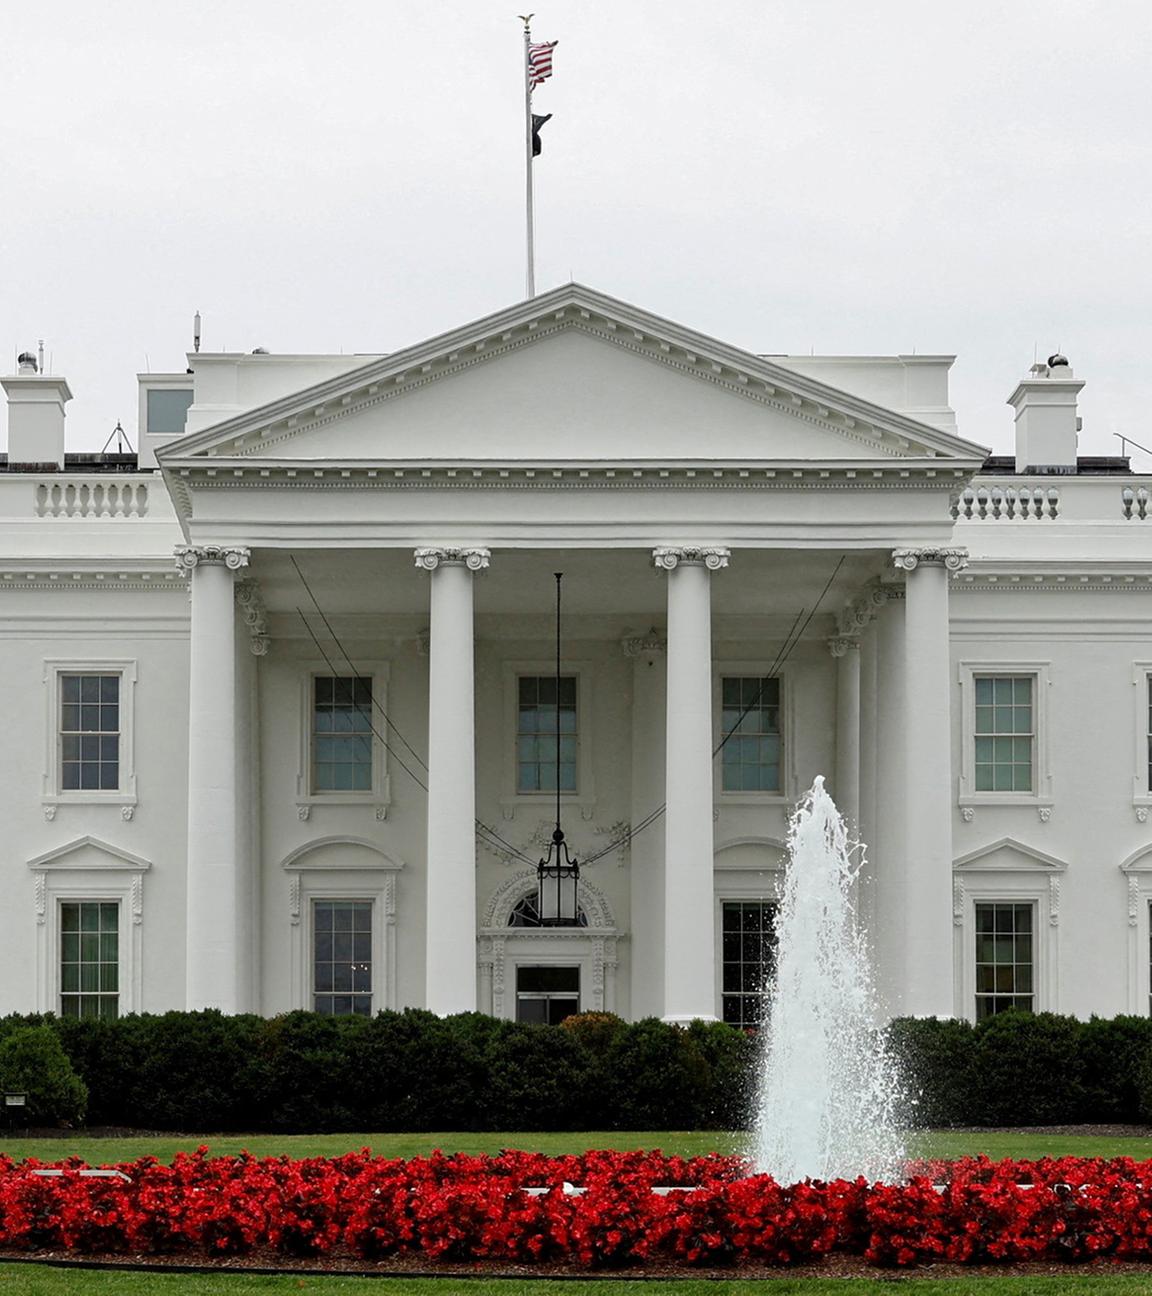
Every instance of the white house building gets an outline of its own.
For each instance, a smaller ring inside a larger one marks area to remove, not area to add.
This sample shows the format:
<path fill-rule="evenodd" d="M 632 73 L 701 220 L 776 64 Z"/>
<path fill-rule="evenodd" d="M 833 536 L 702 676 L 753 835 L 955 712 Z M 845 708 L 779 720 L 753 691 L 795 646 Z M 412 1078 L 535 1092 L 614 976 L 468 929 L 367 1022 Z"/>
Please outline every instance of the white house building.
<path fill-rule="evenodd" d="M 890 1012 L 980 1017 L 1010 1004 L 1082 1015 L 1148 1011 L 1150 1001 L 1152 550 L 1149 486 L 1120 459 L 1077 459 L 1077 380 L 1061 357 L 1032 370 L 1015 389 L 1016 457 L 995 457 L 958 433 L 947 390 L 951 356 L 765 357 L 743 351 L 581 286 L 569 285 L 389 356 L 190 354 L 188 372 L 141 375 L 137 455 L 65 454 L 66 383 L 26 357 L 8 378 L 9 455 L 0 478 L 0 787 L 3 791 L 0 1011 L 108 1015 L 179 1008 L 361 1012 L 412 1005 L 541 1021 L 598 1008 L 637 1018 L 756 1020 L 790 807 L 820 773 L 869 847 L 860 896 Z M 534 870 L 553 833 L 557 780 L 565 838 L 581 862 L 578 924 L 541 925 Z M 554 572 L 564 572 L 561 681 L 555 677 Z"/>

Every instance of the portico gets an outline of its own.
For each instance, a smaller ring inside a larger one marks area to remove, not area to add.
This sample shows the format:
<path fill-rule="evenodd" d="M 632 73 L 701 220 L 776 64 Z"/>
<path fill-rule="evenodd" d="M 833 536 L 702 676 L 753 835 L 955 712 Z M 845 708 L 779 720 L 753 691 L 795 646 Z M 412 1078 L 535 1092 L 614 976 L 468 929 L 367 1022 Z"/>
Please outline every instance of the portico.
<path fill-rule="evenodd" d="M 397 982 L 379 999 L 451 1012 L 495 1006 L 514 1016 L 517 968 L 577 967 L 586 984 L 549 993 L 683 1021 L 725 1012 L 718 935 L 725 906 L 773 901 L 788 807 L 820 772 L 870 843 L 885 990 L 895 1012 L 951 1012 L 951 973 L 936 953 L 951 921 L 947 577 L 963 565 L 946 502 L 979 465 L 980 451 L 947 431 L 891 412 L 573 286 L 171 443 L 158 453 L 188 538 L 180 559 L 192 575 L 192 698 L 202 698 L 189 749 L 189 905 L 210 916 L 204 941 L 189 942 L 189 1005 L 289 1008 L 276 963 L 282 924 L 300 924 L 300 875 L 279 866 L 311 841 L 344 836 L 374 843 L 393 867 Z M 565 673 L 572 672 L 570 767 L 563 776 L 567 836 L 588 865 L 588 936 L 495 938 L 491 930 L 517 921 L 492 909 L 493 898 L 539 856 L 550 793 L 533 785 L 516 753 L 535 750 L 529 725 L 560 717 L 515 691 L 548 674 L 551 572 L 565 571 Z M 356 740 L 376 753 L 366 786 L 329 791 L 316 786 L 311 680 L 371 678 L 370 727 Z M 231 580 L 243 566 L 247 599 L 261 603 L 259 655 L 243 653 L 246 623 L 225 613 Z M 714 755 L 741 687 L 751 700 L 747 759 Z M 256 804 L 231 806 L 219 778 L 229 767 L 258 769 Z M 369 880 L 319 853 L 314 870 L 347 896 Z M 550 384 L 559 427 L 541 426 L 529 398 Z M 246 1002 L 239 972 L 246 942 L 264 951 Z M 565 978 L 534 973 L 521 980 L 559 985 Z M 237 896 L 234 922 L 219 898 Z"/>

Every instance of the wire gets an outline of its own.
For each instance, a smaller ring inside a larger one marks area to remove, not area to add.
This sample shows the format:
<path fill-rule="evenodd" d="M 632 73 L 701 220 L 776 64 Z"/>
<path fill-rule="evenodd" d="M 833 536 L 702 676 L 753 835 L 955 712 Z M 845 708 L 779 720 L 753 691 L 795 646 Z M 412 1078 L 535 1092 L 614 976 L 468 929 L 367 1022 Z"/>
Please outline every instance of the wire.
<path fill-rule="evenodd" d="M 811 610 L 797 630 L 797 624 L 804 615 L 804 608 L 797 614 L 778 654 L 755 697 L 712 753 L 713 759 L 722 749 L 747 714 L 759 701 L 768 681 L 787 660 L 821 605 L 845 560 L 842 554 Z M 623 846 L 628 845 L 642 832 L 655 823 L 667 811 L 666 801 L 614 841 L 609 843 L 583 861 L 586 867 Z"/>
<path fill-rule="evenodd" d="M 367 680 L 358 671 L 319 605 L 294 557 L 290 555 L 292 563 L 341 656 L 357 681 Z M 537 861 L 526 854 L 481 820 L 475 819 L 475 825 L 485 836 L 480 839 L 487 845 L 499 844 L 500 851 L 535 867 Z M 428 791 L 427 785 L 409 766 L 396 750 L 372 723 L 371 716 L 366 716 L 370 729 L 387 751 L 422 790 Z M 372 695 L 374 708 L 379 711 L 387 727 L 402 741 L 416 761 L 427 771 L 428 765 L 402 735 L 373 691 Z M 297 611 L 309 634 L 334 677 L 339 677 L 336 667 L 313 630 L 302 610 L 298 606 Z M 365 716 L 362 708 L 353 698 L 353 705 L 358 714 Z"/>
<path fill-rule="evenodd" d="M 293 555 L 289 555 L 293 566 L 324 625 L 348 667 L 358 681 L 362 678 L 359 674 L 320 606 L 299 565 Z M 379 710 L 389 728 L 409 751 L 414 759 L 427 772 L 428 768 L 427 764 L 420 755 L 404 737 L 373 694 L 374 707 Z"/>

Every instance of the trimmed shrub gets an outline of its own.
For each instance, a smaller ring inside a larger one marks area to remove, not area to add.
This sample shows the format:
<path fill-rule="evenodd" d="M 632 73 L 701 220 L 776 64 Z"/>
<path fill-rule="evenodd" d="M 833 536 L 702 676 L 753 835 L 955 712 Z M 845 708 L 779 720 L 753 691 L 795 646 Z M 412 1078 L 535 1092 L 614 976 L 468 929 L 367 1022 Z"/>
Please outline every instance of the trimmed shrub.
<path fill-rule="evenodd" d="M 1145 1106 L 1140 1078 L 1146 1070 L 1152 1070 L 1152 1018 L 1122 1015 L 1112 1019 L 1093 1018 L 1079 1024 L 1080 1052 L 1083 1068 L 1083 1109 L 1079 1119 L 1086 1122 L 1113 1122 L 1128 1123 L 1148 1120 L 1152 1114 L 1152 1106 Z"/>
<path fill-rule="evenodd" d="M 0 1090 L 25 1093 L 26 1099 L 25 1117 L 32 1125 L 78 1124 L 83 1121 L 88 1101 L 88 1092 L 84 1083 L 76 1074 L 54 1030 L 49 1025 L 17 1026 L 7 1032 L 0 1044 Z"/>
<path fill-rule="evenodd" d="M 910 1127 L 924 1128 L 971 1124 L 972 1086 L 973 1028 L 968 1021 L 954 1019 L 905 1018 L 893 1020 L 889 1028 L 889 1046 L 902 1071 L 908 1102 L 903 1116 Z"/>
<path fill-rule="evenodd" d="M 1012 1009 L 985 1019 L 972 1030 L 970 1123 L 991 1126 L 1060 1124 L 1078 1122 L 1084 1106 L 1083 1067 L 1079 1048 L 1081 1025 L 1076 1019 L 1048 1013 L 1031 1014 Z"/>

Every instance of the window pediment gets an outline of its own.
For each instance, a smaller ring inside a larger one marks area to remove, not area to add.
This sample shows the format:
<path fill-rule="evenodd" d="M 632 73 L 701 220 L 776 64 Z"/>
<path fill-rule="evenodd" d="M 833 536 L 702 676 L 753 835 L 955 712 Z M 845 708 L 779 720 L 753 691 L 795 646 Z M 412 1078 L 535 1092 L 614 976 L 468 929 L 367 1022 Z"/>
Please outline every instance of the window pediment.
<path fill-rule="evenodd" d="M 150 861 L 90 835 L 85 835 L 51 851 L 27 861 L 27 865 L 32 871 L 43 872 L 70 870 L 107 871 L 111 870 L 143 872 L 149 870 L 152 866 Z"/>
<path fill-rule="evenodd" d="M 1069 863 L 1010 837 L 1003 837 L 997 841 L 982 847 L 956 859 L 953 864 L 953 871 L 959 873 L 1000 872 L 1031 872 L 1043 874 L 1051 874 L 1066 871 Z"/>

